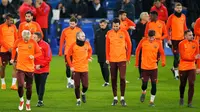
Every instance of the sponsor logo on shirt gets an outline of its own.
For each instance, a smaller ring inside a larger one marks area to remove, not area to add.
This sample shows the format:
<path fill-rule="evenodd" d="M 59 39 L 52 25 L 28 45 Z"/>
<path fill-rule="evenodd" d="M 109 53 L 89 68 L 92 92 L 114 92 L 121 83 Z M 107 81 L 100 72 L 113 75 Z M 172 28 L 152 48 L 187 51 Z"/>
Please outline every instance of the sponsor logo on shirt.
<path fill-rule="evenodd" d="M 32 49 L 32 45 L 28 45 L 28 48 L 31 49 Z"/>

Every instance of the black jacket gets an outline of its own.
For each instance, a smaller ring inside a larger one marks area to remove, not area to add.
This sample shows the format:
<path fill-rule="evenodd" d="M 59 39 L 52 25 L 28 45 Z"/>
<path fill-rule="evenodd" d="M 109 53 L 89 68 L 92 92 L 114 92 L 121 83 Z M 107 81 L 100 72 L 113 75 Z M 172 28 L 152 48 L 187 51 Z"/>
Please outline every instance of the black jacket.
<path fill-rule="evenodd" d="M 136 47 L 140 41 L 144 36 L 144 34 L 147 22 L 146 24 L 143 24 L 139 21 L 136 25 L 136 30 L 133 31 L 132 40 L 133 38 L 136 42 Z"/>
<path fill-rule="evenodd" d="M 8 4 L 6 7 L 2 5 L 2 2 L 0 5 L 0 24 L 4 23 L 4 18 L 2 17 L 4 13 L 5 14 L 10 13 L 11 14 L 15 17 L 13 18 L 18 18 L 19 17 L 17 13 L 17 11 L 14 6 L 9 3 Z"/>
<path fill-rule="evenodd" d="M 108 26 L 106 29 L 100 29 L 102 28 L 97 29 L 97 30 L 95 34 L 94 44 L 95 46 L 95 50 L 98 57 L 98 62 L 105 62 L 106 60 L 106 50 L 105 52 L 106 46 L 105 48 L 106 42 L 106 37 L 105 37 L 107 33 L 109 30 Z"/>
<path fill-rule="evenodd" d="M 95 6 L 94 8 L 93 2 L 90 2 L 88 6 L 88 12 L 89 10 L 88 17 L 91 18 L 106 18 L 107 16 L 107 14 L 105 8 L 104 9 L 102 4 L 101 7 L 100 6 L 99 10 L 96 11 Z"/>
<path fill-rule="evenodd" d="M 69 6 L 68 11 L 70 15 L 73 14 L 77 15 L 81 15 L 83 19 L 84 18 L 87 17 L 88 13 L 88 7 L 86 3 L 84 1 L 80 0 L 79 3 L 75 3 L 75 0 L 73 1 L 72 2 Z"/>

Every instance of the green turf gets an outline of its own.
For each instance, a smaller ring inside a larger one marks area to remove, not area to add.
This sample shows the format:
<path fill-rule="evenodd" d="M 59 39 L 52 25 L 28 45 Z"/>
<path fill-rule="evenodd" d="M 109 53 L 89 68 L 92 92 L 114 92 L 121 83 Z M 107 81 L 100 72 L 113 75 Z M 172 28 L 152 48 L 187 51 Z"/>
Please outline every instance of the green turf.
<path fill-rule="evenodd" d="M 159 73 L 158 77 L 159 81 L 157 88 L 157 94 L 155 100 L 155 107 L 149 107 L 148 105 L 150 97 L 150 83 L 148 87 L 146 101 L 143 103 L 140 102 L 139 99 L 141 92 L 141 81 L 137 80 L 138 76 L 138 72 L 134 65 L 133 56 L 131 62 L 128 66 L 127 73 L 127 80 L 131 82 L 127 85 L 125 98 L 127 102 L 128 107 L 122 107 L 119 103 L 116 107 L 111 106 L 113 98 L 112 93 L 111 86 L 107 87 L 102 87 L 103 80 L 97 60 L 94 55 L 94 59 L 92 63 L 90 63 L 89 78 L 89 89 L 87 93 L 87 103 L 83 104 L 79 107 L 75 106 L 76 101 L 73 89 L 66 89 L 66 82 L 64 61 L 63 57 L 53 57 L 53 60 L 51 64 L 51 71 L 47 81 L 46 87 L 46 91 L 44 99 L 45 106 L 40 108 L 36 107 L 35 106 L 37 102 L 37 97 L 35 89 L 35 84 L 33 87 L 33 91 L 31 103 L 32 111 L 35 112 L 81 112 L 91 112 L 95 111 L 100 112 L 113 112 L 111 111 L 120 112 L 131 112 L 135 111 L 140 112 L 138 111 L 144 112 L 148 111 L 157 112 L 165 111 L 176 112 L 198 112 L 200 108 L 199 109 L 200 101 L 200 81 L 199 76 L 197 76 L 195 86 L 195 92 L 193 100 L 193 104 L 195 108 L 186 108 L 187 98 L 187 87 L 185 93 L 185 105 L 182 107 L 179 106 L 179 91 L 178 93 L 179 81 L 173 80 L 172 74 L 170 70 L 172 63 L 172 57 L 167 57 L 167 66 L 164 68 L 159 67 Z M 18 107 L 19 99 L 16 91 L 12 91 L 9 89 L 11 82 L 11 78 L 9 74 L 11 74 L 11 65 L 7 70 L 6 83 L 7 81 L 7 90 L 0 90 L 0 112 L 13 112 L 18 111 Z M 119 90 L 118 88 L 118 96 L 120 96 Z M 119 88 L 119 82 L 117 87 Z"/>

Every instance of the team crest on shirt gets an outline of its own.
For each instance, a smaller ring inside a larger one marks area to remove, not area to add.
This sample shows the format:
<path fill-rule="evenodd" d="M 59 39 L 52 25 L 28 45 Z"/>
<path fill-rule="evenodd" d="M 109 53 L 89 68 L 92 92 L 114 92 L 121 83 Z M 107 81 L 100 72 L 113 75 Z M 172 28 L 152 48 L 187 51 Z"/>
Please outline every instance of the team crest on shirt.
<path fill-rule="evenodd" d="M 155 50 L 157 47 L 157 45 L 154 45 Z"/>
<path fill-rule="evenodd" d="M 28 48 L 31 49 L 32 47 L 32 45 L 28 45 Z"/>
<path fill-rule="evenodd" d="M 193 44 L 192 49 L 195 49 L 195 46 Z"/>
<path fill-rule="evenodd" d="M 163 12 L 163 10 L 159 10 L 162 12 Z"/>
<path fill-rule="evenodd" d="M 122 34 L 121 36 L 120 34 L 120 38 L 123 38 Z"/>

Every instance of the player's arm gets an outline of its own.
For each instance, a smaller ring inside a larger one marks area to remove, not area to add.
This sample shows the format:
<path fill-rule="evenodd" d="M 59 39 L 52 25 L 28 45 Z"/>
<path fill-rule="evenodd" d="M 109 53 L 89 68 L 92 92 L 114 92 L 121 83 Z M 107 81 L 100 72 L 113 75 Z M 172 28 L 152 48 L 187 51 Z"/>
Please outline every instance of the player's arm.
<path fill-rule="evenodd" d="M 13 46 L 12 53 L 11 60 L 14 60 L 16 55 L 16 51 L 18 44 L 21 40 L 22 39 L 18 39 L 17 42 L 16 40 Z"/>
<path fill-rule="evenodd" d="M 157 42 L 159 43 L 159 50 L 161 57 L 162 66 L 164 67 L 166 64 L 166 59 L 164 50 L 162 46 L 161 42 Z"/>
<path fill-rule="evenodd" d="M 22 36 L 22 29 L 23 31 L 22 27 L 24 27 L 22 25 L 24 24 L 20 23 L 18 30 L 18 38 L 20 38 L 21 40 Z"/>
<path fill-rule="evenodd" d="M 172 16 L 170 16 L 167 21 L 166 28 L 167 31 L 169 36 L 168 36 L 167 40 L 171 40 L 171 30 L 172 20 Z"/>
<path fill-rule="evenodd" d="M 92 55 L 92 48 L 89 42 L 87 42 L 88 46 L 88 59 L 91 59 Z"/>
<path fill-rule="evenodd" d="M 63 30 L 61 35 L 60 40 L 59 52 L 59 56 L 62 56 L 62 51 L 65 40 L 65 35 L 64 31 L 66 30 Z"/>
<path fill-rule="evenodd" d="M 132 21 L 130 19 L 126 18 L 127 23 L 128 21 L 128 26 L 131 27 L 131 26 L 136 27 L 136 24 Z"/>
<path fill-rule="evenodd" d="M 135 54 L 135 66 L 138 67 L 139 65 L 139 55 L 141 51 L 142 45 L 144 39 L 142 39 L 139 43 L 136 49 Z"/>
<path fill-rule="evenodd" d="M 163 36 L 161 38 L 162 40 L 168 37 L 168 34 L 165 23 L 163 21 L 163 29 L 162 27 Z"/>
<path fill-rule="evenodd" d="M 33 58 L 36 58 L 42 55 L 42 53 L 38 44 L 34 41 L 35 52 L 33 56 L 35 57 Z"/>
<path fill-rule="evenodd" d="M 38 15 L 44 16 L 48 16 L 50 9 L 51 8 L 47 5 L 41 5 L 40 7 L 36 8 L 36 11 Z"/>
<path fill-rule="evenodd" d="M 67 59 L 67 62 L 70 68 L 74 67 L 73 66 L 72 64 L 71 57 L 73 52 L 73 48 L 75 44 L 72 44 L 69 49 L 67 54 L 65 58 Z"/>
<path fill-rule="evenodd" d="M 165 18 L 164 16 L 165 22 L 168 18 L 168 12 L 167 8 L 164 9 L 165 14 Z"/>
<path fill-rule="evenodd" d="M 130 61 L 131 53 L 132 46 L 129 34 L 128 33 L 126 30 L 124 30 L 125 34 L 125 39 L 127 47 L 127 55 L 126 53 L 127 57 L 127 61 Z"/>
<path fill-rule="evenodd" d="M 200 19 L 197 19 L 195 24 L 194 27 L 194 32 L 196 36 L 200 36 Z"/>
<path fill-rule="evenodd" d="M 37 29 L 36 27 L 38 33 L 39 31 L 42 35 L 42 38 L 44 38 L 44 35 L 39 24 L 36 22 L 35 21 L 36 25 Z"/>
<path fill-rule="evenodd" d="M 110 59 L 110 54 L 109 56 L 110 52 L 110 44 L 109 33 L 111 32 L 108 32 L 106 36 L 106 60 L 109 61 Z"/>
<path fill-rule="evenodd" d="M 184 21 L 184 31 L 187 30 L 188 30 L 186 22 L 186 17 L 184 15 L 185 20 Z"/>
<path fill-rule="evenodd" d="M 14 35 L 15 41 L 19 38 L 18 35 L 17 29 L 15 25 L 14 28 Z"/>
<path fill-rule="evenodd" d="M 44 67 L 49 64 L 52 59 L 52 54 L 50 46 L 47 44 L 46 43 L 44 47 L 43 47 L 45 54 L 44 55 L 44 59 L 40 65 L 42 66 L 40 67 Z"/>

